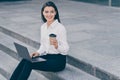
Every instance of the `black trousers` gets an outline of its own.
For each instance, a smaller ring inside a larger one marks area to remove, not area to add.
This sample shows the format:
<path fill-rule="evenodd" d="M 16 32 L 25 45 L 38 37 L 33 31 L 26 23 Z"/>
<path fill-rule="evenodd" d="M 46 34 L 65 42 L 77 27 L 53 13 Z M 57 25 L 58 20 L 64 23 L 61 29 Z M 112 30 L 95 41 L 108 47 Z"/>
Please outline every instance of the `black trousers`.
<path fill-rule="evenodd" d="M 32 70 L 32 69 L 44 71 L 56 72 L 60 71 L 64 69 L 66 64 L 66 55 L 56 54 L 46 54 L 48 55 L 39 56 L 42 58 L 46 59 L 46 61 L 39 62 L 35 62 L 33 63 L 25 59 L 22 59 L 16 68 L 11 77 L 10 80 L 27 80 Z"/>

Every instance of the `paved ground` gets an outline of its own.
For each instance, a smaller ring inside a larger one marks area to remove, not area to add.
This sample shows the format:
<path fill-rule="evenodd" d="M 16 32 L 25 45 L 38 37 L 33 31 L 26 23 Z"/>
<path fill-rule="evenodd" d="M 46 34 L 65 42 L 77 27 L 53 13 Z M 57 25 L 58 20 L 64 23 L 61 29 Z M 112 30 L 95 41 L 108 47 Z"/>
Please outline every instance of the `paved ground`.
<path fill-rule="evenodd" d="M 111 6 L 118 7 L 120 7 L 120 0 L 74 0 L 72 1 L 76 1 L 80 2 L 78 1 L 82 2 L 91 3 L 101 5 L 109 5 L 110 3 L 108 2 L 111 2 Z"/>
<path fill-rule="evenodd" d="M 65 25 L 68 33 L 68 39 L 70 46 L 70 51 L 67 53 L 72 56 L 78 59 L 86 62 L 106 71 L 119 77 L 120 77 L 120 63 L 119 65 L 120 59 L 120 53 L 119 55 L 120 49 L 120 21 L 120 8 L 115 7 L 111 7 L 98 5 L 85 3 L 73 1 L 65 0 L 53 0 L 57 5 L 59 10 L 62 23 Z M 13 3 L 8 2 L 4 2 L 0 3 L 0 26 L 1 26 L 8 29 L 18 33 L 35 41 L 39 42 L 40 34 L 40 26 L 42 22 L 40 18 L 40 10 L 42 5 L 46 0 L 26 0 L 28 1 L 24 1 L 12 2 Z"/>

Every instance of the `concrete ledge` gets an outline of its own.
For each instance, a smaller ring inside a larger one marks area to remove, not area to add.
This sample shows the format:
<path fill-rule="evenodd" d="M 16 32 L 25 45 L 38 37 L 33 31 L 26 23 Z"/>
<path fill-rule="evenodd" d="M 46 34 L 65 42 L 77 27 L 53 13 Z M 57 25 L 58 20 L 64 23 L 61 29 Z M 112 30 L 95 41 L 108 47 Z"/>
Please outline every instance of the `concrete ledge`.
<path fill-rule="evenodd" d="M 109 73 L 96 67 L 95 66 L 85 62 L 77 59 L 69 55 L 68 56 L 68 63 L 78 68 L 83 70 L 84 71 L 90 74 L 103 80 L 115 80 L 113 79 L 117 80 L 120 80 L 120 78 L 119 77 Z M 7 29 L 0 26 L 0 31 L 7 35 L 8 35 L 16 39 L 20 40 L 20 41 L 25 43 L 35 48 L 38 48 L 40 44 L 37 42 L 27 38 L 21 35 Z"/>
<path fill-rule="evenodd" d="M 37 75 L 42 74 L 43 75 L 47 78 L 51 80 L 57 80 L 55 79 L 60 80 L 75 80 L 76 79 L 81 80 L 85 79 L 83 80 L 99 80 L 99 79 L 88 74 L 75 67 L 68 64 L 67 65 L 64 71 L 56 72 L 51 72 L 37 71 L 39 74 Z M 14 50 L 8 51 L 11 49 L 9 49 L 5 46 L 4 45 L 4 49 L 6 52 L 5 51 L 6 55 L 10 55 L 10 56 L 12 55 L 8 53 L 12 52 L 10 51 L 15 52 L 11 54 L 16 54 L 16 52 L 12 51 Z M 1 69 L 3 75 L 9 79 L 9 77 L 7 77 L 11 75 L 9 74 L 8 73 L 9 72 L 4 71 L 6 70 Z M 7 73 L 8 75 L 4 75 Z M 0 46 L 3 47 L 1 44 Z M 31 74 L 30 78 L 32 76 Z M 34 71 L 36 71 L 35 69 Z"/>
<path fill-rule="evenodd" d="M 7 80 L 5 77 L 0 74 L 0 80 Z"/>
<path fill-rule="evenodd" d="M 37 42 L 30 39 L 19 34 L 9 30 L 5 28 L 0 26 L 0 30 L 1 32 L 14 38 L 21 41 L 22 42 L 23 42 L 33 47 L 38 48 L 39 48 L 40 43 Z"/>
<path fill-rule="evenodd" d="M 78 68 L 92 75 L 101 79 L 102 80 L 120 80 L 120 78 L 119 77 L 112 74 L 108 72 L 98 68 L 99 67 L 95 67 L 95 66 L 85 62 L 77 59 L 73 57 L 68 55 L 68 61 L 67 62 L 72 65 L 73 65 Z"/>
<path fill-rule="evenodd" d="M 95 68 L 95 76 L 101 79 L 102 80 L 120 80 L 120 78 L 112 74 L 100 69 L 96 67 Z"/>
<path fill-rule="evenodd" d="M 0 69 L 0 74 L 6 78 L 7 79 L 8 79 L 10 74 L 6 72 L 6 71 L 1 68 Z"/>
<path fill-rule="evenodd" d="M 16 52 L 12 50 L 1 44 L 0 43 L 0 48 L 3 52 L 8 53 L 10 54 L 7 54 L 16 59 L 18 59 L 18 56 Z"/>
<path fill-rule="evenodd" d="M 19 60 L 19 56 L 18 58 L 17 53 L 14 45 L 13 42 L 17 42 L 27 47 L 29 51 L 34 50 L 34 48 L 31 48 L 33 47 L 27 45 L 22 42 L 20 42 L 20 41 L 5 34 L 1 32 L 0 32 L 1 33 L 0 35 L 2 39 L 0 42 L 0 44 L 1 42 L 0 47 L 2 51 L 0 52 L 1 54 L 1 58 L 0 56 L 1 60 L 1 64 L 0 67 L 4 70 L 8 72 L 6 73 L 10 73 L 15 69 L 15 65 L 16 67 L 18 63 L 16 63 L 16 61 L 18 62 Z M 82 79 L 86 80 L 90 79 L 88 80 L 99 80 L 99 79 L 88 74 L 84 72 L 79 69 L 75 69 L 77 68 L 68 64 L 67 65 L 64 71 L 56 72 L 47 73 L 43 71 L 39 71 L 38 76 L 36 74 L 36 77 L 37 77 L 42 74 L 43 75 L 49 79 L 54 80 L 75 80 L 77 78 L 79 80 L 84 80 Z M 38 80 L 36 79 L 35 78 L 35 77 L 33 77 L 29 79 Z M 30 77 L 33 76 L 32 74 Z M 2 62 L 4 61 L 5 63 Z M 35 71 L 37 70 L 32 70 Z"/>
<path fill-rule="evenodd" d="M 67 60 L 68 58 L 67 62 L 72 65 L 73 65 L 78 68 L 92 75 L 96 74 L 95 73 L 95 70 L 93 66 L 92 65 L 85 62 L 77 59 L 69 55 L 67 57 Z"/>
<path fill-rule="evenodd" d="M 10 56 L 19 61 L 21 60 L 20 56 L 19 58 L 16 52 L 1 44 L 0 45 L 1 50 Z M 61 78 L 56 75 L 51 74 L 47 74 L 43 72 L 38 72 L 38 73 L 43 75 L 47 78 L 52 79 L 50 80 L 54 79 L 53 80 L 57 79 L 60 80 L 65 80 Z M 8 80 L 10 75 L 10 74 L 4 70 L 0 68 L 0 72 L 3 76 L 4 74 L 4 78 L 5 76 Z M 52 77 L 51 78 L 51 76 L 52 76 Z M 54 77 L 53 78 L 53 76 L 54 76 Z"/>

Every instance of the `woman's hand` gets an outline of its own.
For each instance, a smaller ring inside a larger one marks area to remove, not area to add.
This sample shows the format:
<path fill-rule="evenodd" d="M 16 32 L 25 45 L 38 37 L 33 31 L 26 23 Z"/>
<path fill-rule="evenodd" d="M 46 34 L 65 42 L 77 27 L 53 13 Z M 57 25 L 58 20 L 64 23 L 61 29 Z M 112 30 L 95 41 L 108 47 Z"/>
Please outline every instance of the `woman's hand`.
<path fill-rule="evenodd" d="M 31 58 L 34 57 L 39 56 L 39 53 L 37 52 L 32 52 L 34 53 L 30 54 Z"/>
<path fill-rule="evenodd" d="M 57 50 L 58 46 L 58 40 L 57 42 L 56 38 L 50 38 L 50 45 L 54 45 L 54 46 Z"/>

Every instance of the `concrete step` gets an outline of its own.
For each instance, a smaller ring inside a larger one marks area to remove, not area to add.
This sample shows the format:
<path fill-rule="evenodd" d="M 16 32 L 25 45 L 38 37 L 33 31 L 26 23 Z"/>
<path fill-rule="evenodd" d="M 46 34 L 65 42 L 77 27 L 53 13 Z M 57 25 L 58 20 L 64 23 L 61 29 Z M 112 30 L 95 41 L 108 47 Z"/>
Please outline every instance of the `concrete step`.
<path fill-rule="evenodd" d="M 10 74 L 15 68 L 19 61 L 16 59 L 18 59 L 17 55 L 13 56 L 13 54 L 17 54 L 15 48 L 13 44 L 14 41 L 17 42 L 21 43 L 22 45 L 27 46 L 28 49 L 32 51 L 35 50 L 35 49 L 15 39 L 11 37 L 0 32 L 0 37 L 1 35 L 2 39 L 0 42 L 0 47 L 2 51 L 0 52 L 4 54 L 4 55 L 1 54 L 1 58 L 3 56 L 6 56 L 6 58 L 4 57 L 5 60 L 7 57 L 8 55 L 10 59 L 11 58 L 11 60 L 9 59 L 7 59 L 7 61 L 5 63 L 10 62 L 9 63 L 11 63 L 5 66 L 4 64 L 4 63 L 2 63 L 2 59 L 1 61 L 2 65 L 4 65 L 4 66 L 5 67 L 1 66 L 1 69 L 3 69 L 3 71 L 7 73 L 6 77 L 8 78 L 10 75 Z M 81 80 L 81 79 L 84 80 L 82 79 L 87 80 L 99 80 L 99 79 L 88 74 L 84 72 L 79 69 L 74 67 L 74 66 L 67 64 L 66 69 L 63 71 L 55 73 L 50 72 L 46 72 L 36 71 L 39 72 L 38 76 L 41 72 L 41 74 L 48 78 L 50 78 L 50 80 L 57 80 L 55 79 L 60 80 L 76 80 L 74 79 Z M 38 78 L 37 79 L 33 79 L 33 80 L 37 80 Z M 10 65 L 13 64 L 15 65 Z M 34 78 L 35 78 L 35 77 L 31 77 Z M 30 75 L 32 76 L 32 74 Z M 13 53 L 10 53 L 11 52 Z M 9 70 L 6 70 L 7 69 Z M 11 62 L 12 61 L 12 63 Z"/>
<path fill-rule="evenodd" d="M 120 63 L 119 65 L 120 59 L 120 53 L 119 55 L 120 49 L 120 42 L 119 44 L 120 38 L 119 39 L 120 35 L 119 36 L 120 31 L 119 27 L 120 23 L 119 24 L 120 18 L 120 10 L 119 8 L 102 6 L 98 5 L 89 4 L 67 0 L 51 0 L 56 3 L 59 9 L 62 14 L 60 15 L 62 23 L 64 24 L 67 30 L 68 34 L 68 40 L 70 43 L 70 49 L 68 59 L 68 63 L 93 75 L 103 80 L 120 80 Z M 36 48 L 40 47 L 39 46 L 40 28 L 41 23 L 42 25 L 42 21 L 40 21 L 40 9 L 42 5 L 42 3 L 46 2 L 48 0 L 27 0 L 29 1 L 16 2 L 12 3 L 6 2 L 8 3 L 0 3 L 0 26 L 2 26 L 7 29 L 4 29 L 0 27 L 0 31 L 4 32 L 4 33 L 13 37 L 27 44 Z M 78 9 L 79 6 L 79 11 Z M 70 13 L 73 12 L 75 13 Z"/>
<path fill-rule="evenodd" d="M 83 71 L 78 68 L 74 67 L 73 65 L 67 64 L 67 66 L 65 70 L 61 72 L 56 73 L 57 75 L 63 78 L 65 79 L 63 80 L 101 80 L 97 78 L 93 76 L 92 76 L 89 74 Z"/>
<path fill-rule="evenodd" d="M 13 42 L 16 42 L 21 44 L 27 47 L 30 53 L 34 52 L 32 51 L 37 51 L 35 49 L 29 46 L 22 42 L 18 41 L 18 40 L 11 37 L 0 32 L 1 39 L 0 42 L 0 50 L 2 50 L 4 52 L 8 55 L 15 59 L 15 60 L 20 61 L 21 59 L 18 55 L 14 45 Z M 62 80 L 62 79 L 56 76 L 52 77 L 50 76 L 52 75 L 48 74 L 46 74 L 43 72 L 44 73 L 39 73 L 41 76 L 41 74 L 50 79 L 54 79 L 57 78 L 58 80 Z M 4 69 L 3 71 L 5 72 Z M 47 75 L 51 75 L 49 76 Z M 8 77 L 7 75 L 6 77 Z M 17 65 L 17 64 L 16 63 L 16 65 Z M 14 66 L 14 68 L 15 68 L 15 67 Z M 6 73 L 7 73 L 7 72 L 6 71 Z M 4 73 L 4 75 L 5 75 L 5 74 Z"/>
<path fill-rule="evenodd" d="M 54 76 L 53 75 L 61 77 L 61 79 L 54 78 L 54 80 L 56 80 L 57 79 L 58 80 L 101 80 L 99 79 L 98 79 L 82 71 L 81 70 L 74 67 L 68 64 L 67 65 L 67 66 L 65 70 L 63 71 L 54 73 L 50 72 L 44 72 L 47 74 L 52 74 L 51 78 L 52 77 Z M 1 62 L 0 60 L 1 65 L 0 63 L 0 69 L 2 69 L 2 71 L 0 71 L 0 73 L 6 77 L 7 79 L 5 80 L 9 79 L 10 75 L 10 73 L 12 73 L 19 61 L 16 60 L 2 51 L 0 51 L 1 55 L 0 53 Z M 31 76 L 30 74 L 29 80 L 40 80 L 38 79 L 43 80 L 48 80 L 48 79 L 41 75 L 39 74 L 42 72 L 39 73 L 35 71 L 32 71 Z M 49 80 L 53 80 L 53 77 L 52 79 Z M 0 79 L 3 80 L 5 79 Z M 7 57 L 7 61 L 6 59 Z M 4 63 L 3 61 L 4 59 Z M 0 78 L 2 78 L 1 76 Z M 8 74 L 5 74 L 6 73 Z"/>
<path fill-rule="evenodd" d="M 0 60 L 1 58 L 0 62 L 1 64 L 0 65 L 0 69 L 2 69 L 2 71 L 0 71 L 1 74 L 5 76 L 4 77 L 8 80 L 13 72 L 15 68 L 19 62 L 19 61 L 15 59 L 7 54 L 0 50 Z M 38 72 L 32 71 L 31 75 L 28 80 L 40 80 L 38 79 L 43 80 L 50 80 L 48 79 L 42 75 L 37 73 Z M 2 80 L 1 78 L 0 80 Z M 3 63 L 3 61 L 4 61 L 4 62 Z"/>
<path fill-rule="evenodd" d="M 7 80 L 4 76 L 0 74 L 0 80 Z"/>
<path fill-rule="evenodd" d="M 110 67 L 106 68 L 106 64 L 110 65 L 108 63 L 106 63 L 110 59 L 110 60 L 114 58 L 114 56 L 113 57 L 108 57 L 104 55 L 104 56 L 98 55 L 97 53 L 92 53 L 92 52 L 90 52 L 88 50 L 83 51 L 84 49 L 82 49 L 83 52 L 81 54 L 78 55 L 78 54 L 76 54 L 76 53 L 79 53 L 79 50 L 81 50 L 81 49 L 79 49 L 79 47 L 75 49 L 77 49 L 77 51 L 75 52 L 75 55 L 73 55 L 71 56 L 71 53 L 68 56 L 67 58 L 68 58 L 68 63 L 92 75 L 95 76 L 103 80 L 114 80 L 114 79 L 118 79 L 119 80 L 120 79 L 119 74 L 117 72 L 120 72 L 116 70 L 119 70 L 119 64 L 117 64 L 118 66 L 115 65 Z M 0 31 L 3 32 L 4 34 L 6 34 L 18 40 L 19 40 L 23 42 L 22 44 L 25 43 L 24 45 L 25 45 L 27 44 L 35 48 L 35 51 L 39 47 L 40 44 L 38 42 L 32 40 L 17 33 L 14 32 L 3 27 L 0 27 Z M 105 63 L 102 62 L 102 63 L 100 62 L 99 64 L 98 63 L 96 63 L 96 58 L 97 58 L 98 60 L 101 60 L 101 57 L 102 59 L 105 60 L 106 62 Z M 96 56 L 96 58 L 95 59 L 92 57 L 92 55 L 87 56 L 89 52 L 90 54 L 93 54 L 94 56 Z M 78 46 L 79 44 L 73 44 L 73 46 L 72 47 L 75 47 L 75 45 L 77 45 Z M 73 53 L 74 50 L 73 51 L 72 50 L 70 52 L 72 52 Z M 106 61 L 106 58 L 109 59 Z M 30 50 L 33 50 L 33 49 L 30 49 Z M 36 46 L 36 44 L 38 45 Z M 15 55 L 13 55 L 14 57 Z M 118 59 L 117 61 L 119 61 Z M 114 62 L 113 60 L 112 62 Z M 13 45 L 13 44 L 10 44 Z M 87 60 L 86 57 L 87 57 Z M 80 55 L 82 55 L 80 56 Z M 83 56 L 85 56 L 83 57 Z M 4 43 L 4 42 L 3 42 Z M 11 48 L 11 47 L 10 47 Z M 73 48 L 74 49 L 74 48 Z M 86 52 L 85 52 L 86 51 Z M 111 56 L 111 55 L 110 55 Z M 79 56 L 79 57 L 78 56 Z M 98 58 L 97 57 L 98 57 Z M 92 60 L 91 60 L 92 59 Z M 95 60 L 95 61 L 94 60 Z M 110 61 L 111 62 L 111 61 Z"/>

